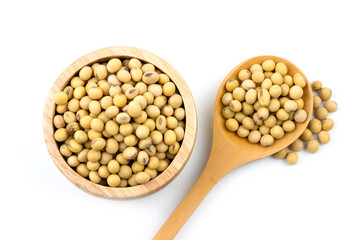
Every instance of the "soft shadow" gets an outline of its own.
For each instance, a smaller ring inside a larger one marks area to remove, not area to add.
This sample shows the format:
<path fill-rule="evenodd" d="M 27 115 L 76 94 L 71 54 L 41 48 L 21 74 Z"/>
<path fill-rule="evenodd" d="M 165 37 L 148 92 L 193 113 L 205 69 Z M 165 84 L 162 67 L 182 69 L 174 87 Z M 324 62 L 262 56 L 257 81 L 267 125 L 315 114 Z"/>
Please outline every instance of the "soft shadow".
<path fill-rule="evenodd" d="M 202 119 L 200 119 L 199 124 L 199 129 L 200 127 L 205 128 L 201 131 L 202 137 L 198 137 L 199 140 L 197 145 L 201 145 L 197 147 L 197 149 L 201 149 L 201 159 L 199 159 L 200 164 L 199 164 L 198 168 L 194 173 L 194 179 L 198 179 L 203 171 L 206 165 L 209 158 L 212 146 L 213 130 L 213 125 L 212 127 L 213 119 L 213 104 L 208 104 L 203 107 L 206 109 L 206 114 L 202 114 Z"/>

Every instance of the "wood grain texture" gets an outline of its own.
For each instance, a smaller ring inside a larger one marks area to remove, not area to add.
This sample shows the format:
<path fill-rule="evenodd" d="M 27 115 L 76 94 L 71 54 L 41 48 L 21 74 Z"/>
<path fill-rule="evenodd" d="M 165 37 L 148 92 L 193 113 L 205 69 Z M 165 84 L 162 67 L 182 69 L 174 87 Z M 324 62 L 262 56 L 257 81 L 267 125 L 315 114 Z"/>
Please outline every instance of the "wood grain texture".
<path fill-rule="evenodd" d="M 286 147 L 298 138 L 306 128 L 311 118 L 313 106 L 312 93 L 311 87 L 303 72 L 292 63 L 285 59 L 274 56 L 258 56 L 247 60 L 236 66 L 226 77 L 220 86 L 216 97 L 213 115 L 213 140 L 211 153 L 207 164 L 203 172 L 200 177 L 189 192 L 168 219 L 153 239 L 165 240 L 174 238 L 177 233 L 196 209 L 207 194 L 217 182 L 229 172 L 247 163 L 273 154 Z M 225 127 L 225 120 L 222 115 L 223 106 L 221 100 L 222 97 L 225 92 L 225 85 L 228 80 L 233 79 L 238 79 L 237 75 L 241 69 L 249 69 L 252 64 L 261 63 L 267 59 L 271 59 L 277 62 L 282 62 L 287 65 L 289 74 L 301 73 L 305 78 L 307 82 L 307 86 L 305 87 L 303 99 L 305 104 L 304 109 L 308 115 L 306 121 L 302 123 L 296 123 L 296 127 L 294 131 L 290 133 L 286 133 L 283 139 L 275 140 L 274 144 L 268 147 L 263 147 L 262 145 L 250 143 L 247 139 L 238 137 L 235 133 L 228 131 Z"/>
<path fill-rule="evenodd" d="M 43 130 L 46 144 L 51 157 L 58 168 L 68 179 L 79 187 L 90 193 L 109 198 L 128 198 L 139 197 L 157 191 L 165 186 L 175 178 L 181 171 L 186 164 L 192 152 L 195 143 L 197 130 L 197 117 L 195 105 L 191 92 L 184 80 L 176 70 L 165 61 L 159 57 L 147 51 L 132 47 L 109 47 L 92 52 L 80 58 L 70 65 L 59 77 L 52 86 L 46 102 L 44 113 Z M 83 67 L 96 62 L 102 62 L 114 57 L 123 58 L 136 58 L 145 62 L 151 63 L 163 72 L 167 74 L 177 87 L 183 99 L 186 115 L 186 122 L 185 135 L 180 150 L 167 169 L 158 176 L 145 184 L 132 187 L 122 188 L 118 188 L 106 187 L 92 182 L 82 177 L 68 165 L 60 153 L 58 146 L 53 136 L 54 132 L 53 120 L 55 111 L 54 95 L 65 87 L 73 76 Z"/>

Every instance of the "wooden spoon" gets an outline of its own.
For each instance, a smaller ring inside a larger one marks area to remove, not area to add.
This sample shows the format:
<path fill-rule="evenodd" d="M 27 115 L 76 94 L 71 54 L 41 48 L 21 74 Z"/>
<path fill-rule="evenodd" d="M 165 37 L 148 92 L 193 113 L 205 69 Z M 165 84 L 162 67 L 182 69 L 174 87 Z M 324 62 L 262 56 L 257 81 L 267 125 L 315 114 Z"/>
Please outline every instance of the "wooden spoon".
<path fill-rule="evenodd" d="M 249 59 L 236 66 L 226 77 L 219 88 L 216 98 L 213 114 L 213 140 L 211 153 L 207 164 L 203 172 L 200 177 L 189 192 L 160 229 L 153 239 L 173 239 L 178 232 L 208 193 L 218 181 L 231 171 L 245 164 L 271 155 L 286 147 L 296 140 L 303 132 L 309 123 L 312 113 L 313 103 L 311 86 L 303 73 L 292 63 L 285 59 L 274 56 L 257 56 Z M 238 74 L 241 69 L 249 69 L 251 65 L 257 63 L 261 64 L 266 59 L 271 59 L 276 62 L 281 62 L 285 63 L 288 69 L 288 74 L 293 75 L 300 72 L 305 78 L 308 83 L 304 89 L 303 101 L 304 99 L 304 109 L 307 113 L 307 118 L 305 122 L 301 123 L 296 123 L 296 127 L 294 131 L 286 134 L 282 139 L 275 140 L 274 144 L 268 147 L 264 147 L 259 144 L 252 144 L 247 139 L 238 137 L 235 133 L 228 131 L 225 127 L 225 120 L 222 115 L 223 106 L 221 100 L 222 97 L 225 92 L 225 85 L 228 80 L 233 79 L 238 79 Z"/>

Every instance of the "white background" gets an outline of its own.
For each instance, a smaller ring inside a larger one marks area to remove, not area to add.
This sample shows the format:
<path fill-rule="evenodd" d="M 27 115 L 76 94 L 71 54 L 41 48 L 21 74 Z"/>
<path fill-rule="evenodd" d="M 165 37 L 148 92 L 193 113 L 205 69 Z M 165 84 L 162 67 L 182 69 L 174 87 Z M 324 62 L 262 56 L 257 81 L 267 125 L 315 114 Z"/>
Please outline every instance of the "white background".
<path fill-rule="evenodd" d="M 360 164 L 359 151 L 360 41 L 359 32 L 360 16 L 355 1 L 181 1 L 59 1 L 1 1 L 0 28 L 0 97 L 0 156 L 1 162 L 0 239 L 151 239 L 198 178 L 204 167 L 211 148 L 211 119 L 214 100 L 219 85 L 228 72 L 237 64 L 250 57 L 267 54 L 278 55 L 295 63 L 306 75 L 310 81 L 320 80 L 333 90 L 333 98 L 339 104 L 339 111 L 331 115 L 336 125 L 331 132 L 332 141 L 313 155 L 301 151 L 299 164 L 292 166 L 271 157 L 251 163 L 232 172 L 217 184 L 178 234 L 176 239 L 287 239 L 360 239 Z M 199 123 L 197 139 L 192 156 L 181 174 L 163 190 L 147 197 L 133 200 L 108 200 L 91 195 L 77 188 L 64 177 L 53 163 L 46 149 L 42 132 L 42 114 L 47 95 L 54 81 L 67 66 L 80 57 L 94 50 L 110 46 L 135 46 L 152 52 L 168 61 L 186 80 L 193 94 L 197 107 Z"/>

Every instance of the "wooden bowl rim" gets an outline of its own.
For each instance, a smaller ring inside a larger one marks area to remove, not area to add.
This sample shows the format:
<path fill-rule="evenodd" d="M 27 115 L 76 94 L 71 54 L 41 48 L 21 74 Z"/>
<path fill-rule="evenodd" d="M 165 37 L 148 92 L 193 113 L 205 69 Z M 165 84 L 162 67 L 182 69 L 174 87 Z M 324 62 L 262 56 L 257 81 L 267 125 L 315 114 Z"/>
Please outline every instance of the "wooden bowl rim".
<path fill-rule="evenodd" d="M 174 68 L 163 59 L 152 53 L 139 48 L 122 46 L 114 46 L 101 49 L 94 51 L 83 56 L 74 62 L 64 70 L 52 86 L 45 104 L 43 125 L 43 129 L 46 145 L 50 155 L 55 164 L 62 173 L 74 184 L 87 192 L 100 196 L 108 198 L 133 198 L 143 196 L 157 191 L 164 187 L 168 184 L 179 174 L 186 164 L 192 152 L 195 143 L 197 132 L 197 116 L 195 103 L 189 88 L 184 80 Z M 184 139 L 178 153 L 166 170 L 150 181 L 148 183 L 132 187 L 120 188 L 115 188 L 103 186 L 92 182 L 82 177 L 68 165 L 62 155 L 60 154 L 58 146 L 53 136 L 54 132 L 53 119 L 55 112 L 55 104 L 53 100 L 54 94 L 65 87 L 73 76 L 83 67 L 96 62 L 101 62 L 114 57 L 123 58 L 136 58 L 145 62 L 152 64 L 162 71 L 167 74 L 177 87 L 182 97 L 186 114 L 186 123 Z"/>

